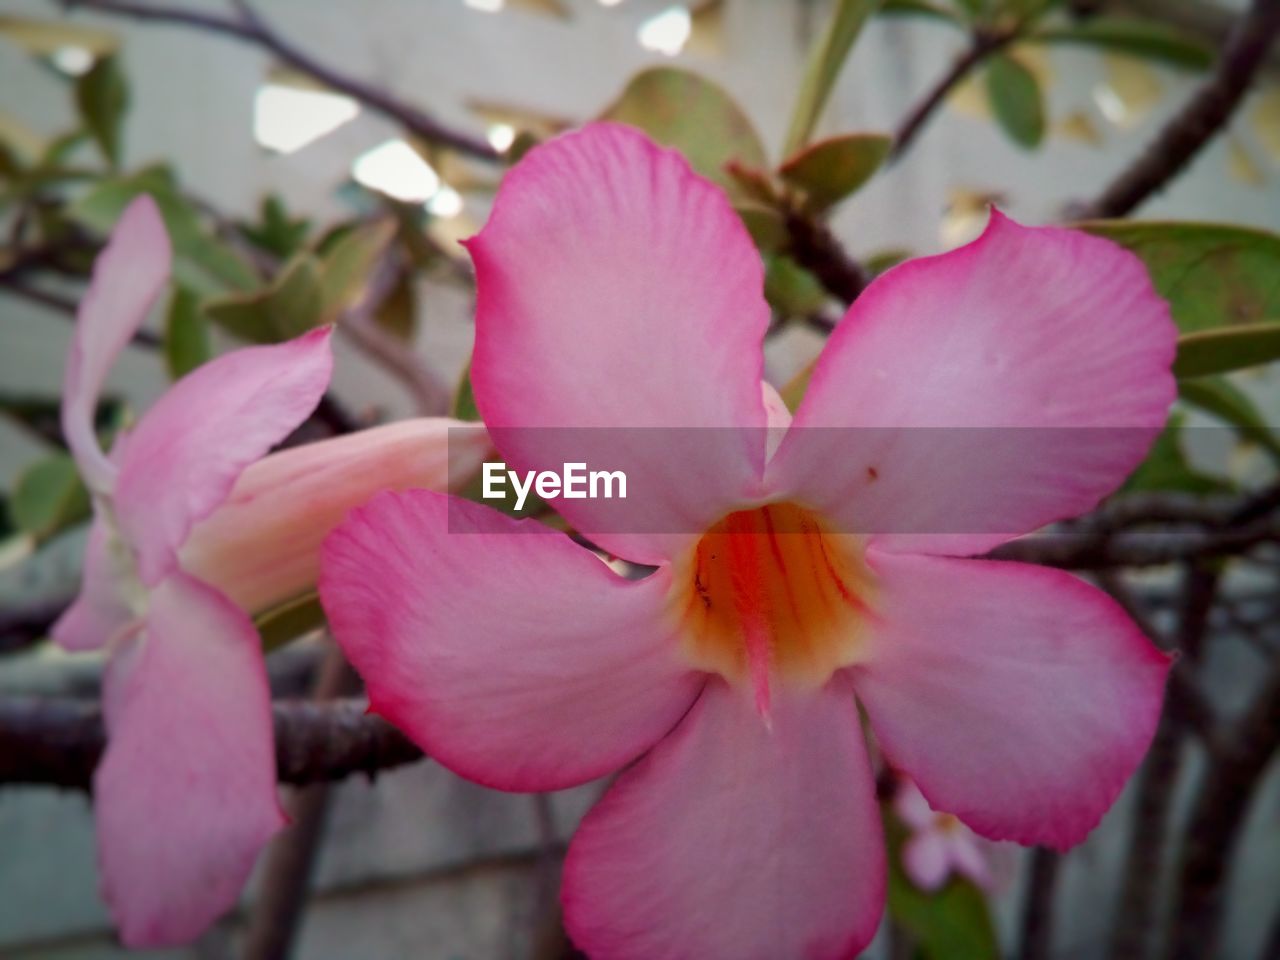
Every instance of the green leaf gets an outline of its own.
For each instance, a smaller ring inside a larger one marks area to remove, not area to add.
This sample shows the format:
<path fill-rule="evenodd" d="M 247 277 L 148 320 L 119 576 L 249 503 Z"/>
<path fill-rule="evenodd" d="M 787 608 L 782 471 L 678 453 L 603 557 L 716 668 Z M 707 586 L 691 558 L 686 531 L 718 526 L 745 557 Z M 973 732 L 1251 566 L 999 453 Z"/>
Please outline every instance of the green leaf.
<path fill-rule="evenodd" d="M 66 47 L 76 47 L 83 48 L 96 57 L 107 56 L 115 52 L 119 44 L 118 37 L 107 31 L 61 20 L 42 20 L 8 15 L 0 17 L 0 34 L 31 54 L 38 56 L 49 56 Z"/>
<path fill-rule="evenodd" d="M 127 176 L 104 179 L 68 208 L 68 217 L 93 232 L 103 236 L 108 234 L 130 202 L 140 194 L 147 193 L 156 201 L 175 251 L 174 275 L 178 282 L 201 293 L 217 293 L 227 289 L 252 290 L 259 282 L 251 266 L 206 229 L 196 208 L 180 193 L 170 171 L 158 165 Z"/>
<path fill-rule="evenodd" d="M 313 592 L 302 595 L 268 610 L 255 617 L 254 623 L 261 637 L 264 654 L 268 653 L 285 645 L 290 642 L 323 626 L 325 622 L 325 616 L 317 595 Z"/>
<path fill-rule="evenodd" d="M 1215 60 L 1215 49 L 1200 37 L 1168 24 L 1153 20 L 1098 16 L 1067 25 L 1043 28 L 1027 36 L 1027 42 L 1055 44 L 1079 44 L 1098 47 L 1174 66 L 1206 70 Z"/>
<path fill-rule="evenodd" d="M 816 277 L 787 255 L 775 255 L 766 258 L 766 269 L 764 289 L 766 298 L 772 307 L 784 316 L 806 316 L 820 310 L 827 304 L 829 297 L 825 289 Z"/>
<path fill-rule="evenodd" d="M 1280 323 L 1272 321 L 1267 323 L 1229 327 L 1218 330 L 1207 330 L 1185 335 L 1179 338 L 1173 370 L 1177 378 L 1188 378 L 1223 373 L 1272 362 L 1280 358 Z"/>
<path fill-rule="evenodd" d="M 263 199 L 260 206 L 260 224 L 239 224 L 239 231 L 254 245 L 282 259 L 286 259 L 299 251 L 311 229 L 311 221 L 306 218 L 291 218 L 279 195 L 273 193 Z"/>
<path fill-rule="evenodd" d="M 482 418 L 476 404 L 470 376 L 470 364 L 469 362 L 460 380 L 453 399 L 451 416 L 458 420 L 469 421 L 481 421 Z"/>
<path fill-rule="evenodd" d="M 1128 248 L 1143 260 L 1160 295 L 1169 301 L 1175 322 L 1184 334 L 1232 325 L 1265 322 L 1280 316 L 1280 235 L 1248 228 L 1225 225 L 1166 222 L 1132 222 L 1120 220 L 1083 222 L 1078 227 Z"/>
<path fill-rule="evenodd" d="M 948 22 L 962 26 L 966 20 L 955 11 L 939 3 L 931 2 L 931 0 L 884 0 L 880 10 L 881 15 L 900 16 L 923 16 Z"/>
<path fill-rule="evenodd" d="M 201 310 L 198 297 L 192 290 L 176 286 L 170 299 L 165 322 L 165 358 L 170 378 L 177 380 L 210 359 L 212 353 L 208 322 Z"/>
<path fill-rule="evenodd" d="M 1176 413 L 1170 415 L 1165 428 L 1157 438 L 1145 459 L 1126 481 L 1123 488 L 1124 492 L 1153 491 L 1179 491 L 1196 494 L 1205 494 L 1227 490 L 1231 487 L 1226 481 L 1201 472 L 1191 466 L 1182 447 L 1184 414 Z"/>
<path fill-rule="evenodd" d="M 1000 54 L 991 57 L 985 72 L 987 94 L 994 114 L 1000 126 L 1015 143 L 1026 149 L 1035 148 L 1043 138 L 1045 130 L 1045 111 L 1039 83 L 1029 69 L 1011 56 Z"/>
<path fill-rule="evenodd" d="M 787 240 L 787 231 L 785 221 L 781 213 L 773 207 L 747 200 L 742 200 L 735 204 L 735 210 L 742 220 L 758 249 L 762 252 L 773 252 L 780 248 Z"/>
<path fill-rule="evenodd" d="M 1202 377 L 1179 382 L 1179 395 L 1183 401 L 1198 408 L 1235 428 L 1241 438 L 1262 448 L 1276 463 L 1280 464 L 1280 440 L 1249 397 L 1225 379 Z"/>
<path fill-rule="evenodd" d="M 412 343 L 416 335 L 417 327 L 418 304 L 412 274 L 407 271 L 400 274 L 394 287 L 374 316 L 374 322 L 406 343 Z"/>
<path fill-rule="evenodd" d="M 74 461 L 68 454 L 58 453 L 36 462 L 22 472 L 10 498 L 9 507 L 13 521 L 19 529 L 40 541 L 46 540 L 62 530 L 88 517 L 91 512 L 90 497 L 79 476 Z"/>
<path fill-rule="evenodd" d="M 122 124 L 129 105 L 129 90 L 127 80 L 116 56 L 100 58 L 92 68 L 77 79 L 75 92 L 79 112 L 86 128 L 93 137 L 104 157 L 113 169 L 118 167 L 120 162 Z"/>
<path fill-rule="evenodd" d="M 286 264 L 270 287 L 248 294 L 235 294 L 209 301 L 205 306 L 205 312 L 209 318 L 236 336 L 254 343 L 275 343 L 290 339 L 325 322 L 325 298 L 320 264 L 311 254 L 302 254 Z"/>
<path fill-rule="evenodd" d="M 874 253 L 863 260 L 863 266 L 872 277 L 876 277 L 890 269 L 912 258 L 914 254 L 911 250 L 903 248 L 890 248 Z"/>
<path fill-rule="evenodd" d="M 1000 954 L 990 910 L 982 891 L 970 881 L 954 877 L 938 891 L 930 893 L 915 888 L 901 866 L 901 850 L 908 832 L 886 808 L 885 817 L 885 832 L 889 855 L 887 906 L 890 916 L 913 937 L 924 960 L 996 960 Z"/>
<path fill-rule="evenodd" d="M 658 143 L 679 149 L 697 172 L 721 185 L 732 195 L 738 196 L 740 187 L 724 168 L 731 160 L 753 168 L 767 165 L 764 149 L 750 120 L 728 93 L 711 81 L 697 74 L 674 67 L 658 67 L 645 70 L 633 77 L 616 101 L 602 113 L 601 119 L 630 124 L 646 132 Z"/>
<path fill-rule="evenodd" d="M 836 0 L 835 9 L 826 29 L 810 53 L 783 152 L 787 156 L 794 154 L 808 143 L 822 111 L 846 59 L 862 27 L 879 6 L 880 0 Z"/>
<path fill-rule="evenodd" d="M 888 136 L 872 134 L 848 134 L 815 143 L 787 159 L 778 171 L 786 182 L 804 191 L 811 209 L 818 212 L 825 211 L 855 192 L 868 181 L 887 157 L 892 141 Z"/>
<path fill-rule="evenodd" d="M 376 264 L 397 232 L 397 223 L 391 219 L 384 219 L 348 230 L 335 240 L 322 255 L 321 268 L 322 281 L 323 322 L 334 322 L 343 311 L 361 300 Z"/>

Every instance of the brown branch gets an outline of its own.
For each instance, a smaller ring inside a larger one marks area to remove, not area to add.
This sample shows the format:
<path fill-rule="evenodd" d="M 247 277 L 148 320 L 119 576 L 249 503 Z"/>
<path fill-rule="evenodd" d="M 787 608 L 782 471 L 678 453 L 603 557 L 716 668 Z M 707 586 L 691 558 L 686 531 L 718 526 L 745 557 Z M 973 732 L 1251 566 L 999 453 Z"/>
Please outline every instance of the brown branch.
<path fill-rule="evenodd" d="M 266 50 L 284 63 L 310 76 L 329 88 L 346 94 L 397 123 L 410 133 L 425 140 L 446 146 L 476 159 L 497 163 L 504 157 L 485 140 L 447 127 L 423 111 L 400 100 L 384 89 L 344 73 L 318 60 L 282 36 L 245 3 L 236 3 L 238 14 L 235 18 L 217 16 L 190 9 L 124 0 L 60 0 L 61 5 L 68 10 L 84 9 L 101 14 L 121 16 L 151 22 L 182 25 L 242 40 Z"/>
<path fill-rule="evenodd" d="M 1015 30 L 996 31 L 976 31 L 972 36 L 970 44 L 953 62 L 950 68 L 908 113 L 895 134 L 888 159 L 891 163 L 899 159 L 947 97 L 970 73 L 986 59 L 1009 44 L 1018 35 Z"/>
<path fill-rule="evenodd" d="M 1272 759 L 1280 752 L 1280 660 L 1276 660 L 1246 714 L 1221 740 L 1229 748 L 1210 759 L 1188 818 L 1173 911 L 1173 927 L 1165 955 L 1172 960 L 1206 960 L 1217 956 L 1227 875 L 1244 826 L 1251 800 Z"/>
<path fill-rule="evenodd" d="M 316 857 L 328 820 L 330 784 L 316 783 L 300 789 L 285 802 L 292 822 L 289 828 L 273 840 L 266 857 L 257 899 L 253 905 L 243 951 L 244 960 L 287 960 L 309 893 Z M 335 645 L 327 653 L 314 684 L 313 699 L 318 703 L 332 702 L 334 698 L 358 693 L 360 681 L 340 650 Z"/>
<path fill-rule="evenodd" d="M 273 704 L 278 777 L 281 783 L 300 785 L 339 780 L 359 772 L 371 776 L 379 771 L 422 759 L 423 752 L 383 719 L 367 713 L 362 700 L 338 700 L 321 704 L 307 701 L 284 701 Z M 43 784 L 83 790 L 90 789 L 93 772 L 105 746 L 105 732 L 99 703 L 70 698 L 0 697 L 0 784 Z"/>
<path fill-rule="evenodd" d="M 1019 960 L 1047 960 L 1051 954 L 1052 939 L 1053 903 L 1055 898 L 1061 855 L 1047 848 L 1037 847 L 1031 852 L 1031 870 L 1024 901 L 1021 924 L 1021 948 L 1018 954 Z"/>
<path fill-rule="evenodd" d="M 1164 875 L 1164 850 L 1170 831 L 1174 794 L 1182 766 L 1187 694 L 1171 682 L 1165 710 L 1135 784 L 1135 800 L 1132 825 L 1110 947 L 1112 960 L 1145 960 L 1152 948 L 1159 889 L 1158 878 Z M 1175 665 L 1171 678 L 1189 678 L 1188 665 L 1198 659 L 1217 589 L 1218 575 L 1210 568 L 1192 564 L 1186 571 L 1183 582 L 1181 616 L 1176 647 L 1185 657 Z"/>
<path fill-rule="evenodd" d="M 1244 97 L 1280 28 L 1280 4 L 1274 0 L 1253 0 L 1247 12 L 1240 17 L 1225 46 L 1213 72 L 1180 113 L 1171 119 L 1145 151 L 1130 168 L 1121 173 L 1084 212 L 1086 218 L 1123 217 L 1171 181 L 1227 122 Z"/>
<path fill-rule="evenodd" d="M 798 211 L 787 213 L 786 221 L 791 253 L 799 264 L 811 272 L 831 295 L 847 305 L 853 302 L 869 282 L 869 278 L 861 265 L 846 253 L 838 240 L 826 224 Z"/>

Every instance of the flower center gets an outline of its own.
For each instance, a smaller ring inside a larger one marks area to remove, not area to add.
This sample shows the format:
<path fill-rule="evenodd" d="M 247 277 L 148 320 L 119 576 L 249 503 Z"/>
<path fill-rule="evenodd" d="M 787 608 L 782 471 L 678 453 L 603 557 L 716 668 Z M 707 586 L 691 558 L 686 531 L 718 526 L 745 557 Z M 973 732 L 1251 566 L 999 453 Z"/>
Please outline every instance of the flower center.
<path fill-rule="evenodd" d="M 751 679 L 762 714 L 768 714 L 768 691 L 771 676 L 818 687 L 837 669 L 856 661 L 864 627 L 871 613 L 867 605 L 873 586 L 858 537 L 831 533 L 813 513 L 795 504 L 783 502 L 731 513 L 710 528 L 676 569 L 676 608 L 689 654 L 698 666 L 720 673 L 730 680 Z"/>

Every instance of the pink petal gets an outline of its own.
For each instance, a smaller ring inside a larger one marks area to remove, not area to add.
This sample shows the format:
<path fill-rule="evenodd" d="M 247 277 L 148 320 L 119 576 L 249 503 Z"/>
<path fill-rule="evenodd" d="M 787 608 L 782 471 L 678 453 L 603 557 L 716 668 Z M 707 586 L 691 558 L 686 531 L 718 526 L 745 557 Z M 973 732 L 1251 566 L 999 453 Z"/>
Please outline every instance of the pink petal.
<path fill-rule="evenodd" d="M 951 871 L 946 838 L 936 829 L 925 829 L 912 834 L 903 845 L 901 853 L 903 869 L 914 886 L 926 892 L 937 891 L 944 883 Z"/>
<path fill-rule="evenodd" d="M 1158 297 L 1140 260 L 1106 240 L 1057 228 L 1024 228 L 994 211 L 983 237 L 956 251 L 903 264 L 875 281 L 855 303 L 828 343 L 787 438 L 769 470 L 774 483 L 822 511 L 844 532 L 878 533 L 884 548 L 937 553 L 981 553 L 1003 540 L 1090 509 L 1140 462 L 1164 421 L 1176 389 L 1170 370 L 1176 334 L 1165 303 Z"/>
<path fill-rule="evenodd" d="M 944 837 L 948 848 L 949 860 L 956 872 L 967 878 L 983 890 L 991 890 L 993 883 L 989 864 L 981 846 L 983 842 L 966 828 L 953 829 Z"/>
<path fill-rule="evenodd" d="M 562 892 L 566 928 L 576 945 L 596 960 L 681 960 L 699 958 L 835 960 L 854 957 L 874 936 L 884 904 L 885 858 L 873 780 L 853 696 L 841 679 L 815 692 L 778 691 L 771 730 L 761 722 L 749 693 L 713 678 L 682 724 L 635 766 L 624 771 L 600 803 L 587 815 L 569 849 Z"/>
<path fill-rule="evenodd" d="M 877 615 L 868 632 L 866 661 L 851 670 L 856 689 L 887 759 L 915 781 L 933 809 L 950 812 L 983 836 L 1065 849 L 1082 840 L 1108 809 L 1145 752 L 1159 716 L 1168 661 L 1104 593 L 1064 572 L 1022 564 L 899 555 L 871 550 L 867 556 L 880 584 L 873 603 Z"/>
<path fill-rule="evenodd" d="M 628 479 L 628 500 L 557 500 L 555 508 L 607 550 L 629 559 L 654 564 L 677 554 L 681 542 L 704 531 L 753 489 L 763 468 L 766 414 L 761 401 L 762 337 L 769 321 L 759 254 L 721 190 L 692 172 L 680 154 L 659 148 L 633 128 L 595 124 L 536 148 L 505 177 L 486 229 L 468 244 L 477 269 L 478 301 L 472 378 L 477 402 L 498 448 L 513 468 L 560 470 L 564 462 L 586 461 L 592 469 L 624 470 Z"/>
<path fill-rule="evenodd" d="M 349 512 L 383 489 L 423 488 L 444 491 L 461 486 L 474 476 L 492 447 L 483 427 L 446 418 L 420 418 L 402 421 L 272 453 L 244 469 L 227 499 L 206 519 L 195 526 L 179 552 L 183 569 L 213 586 L 246 611 L 259 612 L 313 589 L 319 575 L 321 543 Z"/>
<path fill-rule="evenodd" d="M 150 587 L 176 567 L 176 554 L 194 524 L 209 515 L 226 499 L 241 472 L 297 427 L 313 410 L 328 384 L 332 368 L 329 328 L 317 329 L 286 343 L 240 349 L 224 355 L 196 369 L 166 392 L 124 439 L 114 505 L 121 533 L 134 548 L 141 579 Z"/>
<path fill-rule="evenodd" d="M 543 791 L 584 783 L 627 764 L 668 732 L 686 711 L 704 680 L 689 670 L 667 618 L 666 595 L 671 578 L 665 569 L 642 581 L 624 581 L 595 556 L 562 535 L 528 521 L 520 522 L 473 503 L 425 491 L 381 494 L 353 513 L 325 542 L 319 592 L 335 636 L 367 684 L 372 708 L 402 729 L 435 759 L 469 779 L 501 789 Z"/>
<path fill-rule="evenodd" d="M 894 810 L 903 823 L 914 830 L 921 830 L 934 825 L 938 818 L 937 814 L 929 805 L 923 795 L 912 781 L 904 778 L 900 780 L 894 795 Z"/>
<path fill-rule="evenodd" d="M 146 629 L 112 659 L 103 688 L 109 745 L 93 783 L 104 894 L 118 923 L 123 941 L 131 947 L 188 943 L 234 905 L 262 846 L 286 823 L 277 800 L 270 696 L 257 634 L 248 618 L 214 590 L 178 572 L 153 589 Z"/>
<path fill-rule="evenodd" d="M 99 447 L 94 427 L 94 408 L 111 365 L 146 319 L 168 278 L 172 259 L 171 246 L 157 207 L 150 196 L 140 195 L 127 207 L 94 264 L 92 278 L 79 306 L 65 374 L 61 422 L 66 440 L 89 487 L 99 493 L 108 493 L 117 472 Z"/>
<path fill-rule="evenodd" d="M 101 520 L 95 519 L 90 528 L 82 568 L 82 580 L 80 593 L 52 627 L 50 636 L 63 648 L 70 651 L 94 650 L 104 646 L 123 628 L 137 618 L 122 595 L 120 586 L 112 572 L 111 559 L 107 552 L 108 533 Z"/>

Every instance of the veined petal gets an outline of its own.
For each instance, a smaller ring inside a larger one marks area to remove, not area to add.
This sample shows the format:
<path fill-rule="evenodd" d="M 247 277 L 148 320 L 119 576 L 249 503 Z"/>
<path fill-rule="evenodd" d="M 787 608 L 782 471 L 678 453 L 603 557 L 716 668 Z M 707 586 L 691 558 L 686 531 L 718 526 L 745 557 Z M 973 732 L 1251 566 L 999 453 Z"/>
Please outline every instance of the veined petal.
<path fill-rule="evenodd" d="M 469 779 L 501 789 L 532 791 L 554 790 L 582 783 L 623 767 L 669 731 L 690 706 L 704 681 L 685 661 L 664 606 L 671 576 L 664 569 L 642 581 L 626 581 L 564 535 L 454 497 L 417 490 L 381 494 L 353 513 L 324 543 L 320 594 L 334 635 L 366 682 L 372 709 L 393 722 L 435 759 Z"/>
<path fill-rule="evenodd" d="M 504 179 L 485 230 L 467 245 L 476 264 L 478 299 L 472 380 L 478 405 L 500 451 L 513 468 L 560 470 L 564 462 L 584 461 L 593 469 L 624 470 L 630 486 L 627 501 L 558 500 L 556 509 L 601 546 L 627 559 L 654 564 L 670 558 L 756 487 L 764 464 L 766 414 L 761 400 L 762 338 L 768 322 L 760 257 L 722 190 L 693 173 L 679 153 L 658 148 L 637 130 L 612 124 L 595 124 L 534 149 Z"/>
<path fill-rule="evenodd" d="M 994 211 L 983 237 L 954 252 L 907 262 L 881 276 L 860 296 L 826 345 L 794 423 L 769 469 L 773 483 L 824 513 L 842 532 L 878 534 L 881 548 L 945 554 L 978 554 L 1013 536 L 1089 510 L 1139 463 L 1164 422 L 1176 389 L 1170 370 L 1177 333 L 1140 260 L 1108 241 L 1058 228 L 1024 228 Z"/>
<path fill-rule="evenodd" d="M 912 777 L 933 808 L 951 813 L 984 837 L 1066 849 L 1083 839 L 1108 809 L 1146 751 L 1159 716 L 1168 661 L 1107 595 L 1065 572 L 1016 563 L 900 555 L 872 550 L 867 557 L 878 580 L 877 613 L 866 640 L 866 660 L 849 672 L 888 762 Z"/>
<path fill-rule="evenodd" d="M 261 848 L 286 821 L 277 799 L 270 696 L 257 634 L 247 616 L 206 585 L 177 572 L 152 590 L 146 627 L 111 660 L 103 691 L 109 745 L 93 781 L 103 891 L 127 946 L 150 947 L 187 943 L 234 905 Z"/>
<path fill-rule="evenodd" d="M 444 492 L 458 487 L 475 475 L 492 446 L 482 425 L 443 418 L 416 418 L 281 450 L 252 463 L 240 476 L 227 499 L 210 516 L 195 526 L 179 552 L 183 569 L 220 590 L 245 611 L 258 612 L 303 593 L 317 584 L 322 541 L 351 510 L 381 491 L 417 487 Z"/>
<path fill-rule="evenodd" d="M 692 960 L 696 958 L 843 960 L 854 957 L 874 936 L 884 904 L 885 856 L 873 780 L 854 697 L 839 677 L 826 688 L 799 696 L 790 690 L 775 699 L 771 731 L 760 721 L 749 693 L 713 679 L 680 725 L 635 766 L 623 772 L 600 803 L 588 814 L 570 845 L 562 893 L 566 927 L 574 942 L 595 960 Z"/>
<path fill-rule="evenodd" d="M 165 393 L 121 442 L 120 471 L 113 503 L 121 533 L 134 549 L 140 576 L 147 586 L 155 585 L 177 566 L 177 553 L 194 524 L 211 514 L 227 497 L 241 472 L 297 427 L 316 406 L 328 384 L 332 368 L 329 328 L 320 328 L 283 344 L 243 348 L 223 355 L 196 369 Z"/>
<path fill-rule="evenodd" d="M 101 519 L 95 519 L 89 531 L 82 568 L 81 588 L 76 598 L 51 628 L 51 637 L 63 648 L 70 651 L 94 650 L 103 647 L 124 627 L 137 618 L 130 608 L 112 571 L 112 561 L 108 551 L 108 532 Z"/>
<path fill-rule="evenodd" d="M 109 370 L 125 346 L 141 326 L 169 278 L 172 258 L 171 245 L 153 198 L 144 194 L 135 199 L 126 209 L 95 262 L 91 280 L 80 304 L 66 367 L 61 418 L 64 435 L 89 488 L 100 494 L 109 493 L 117 471 L 99 447 L 94 428 L 94 408 Z"/>

